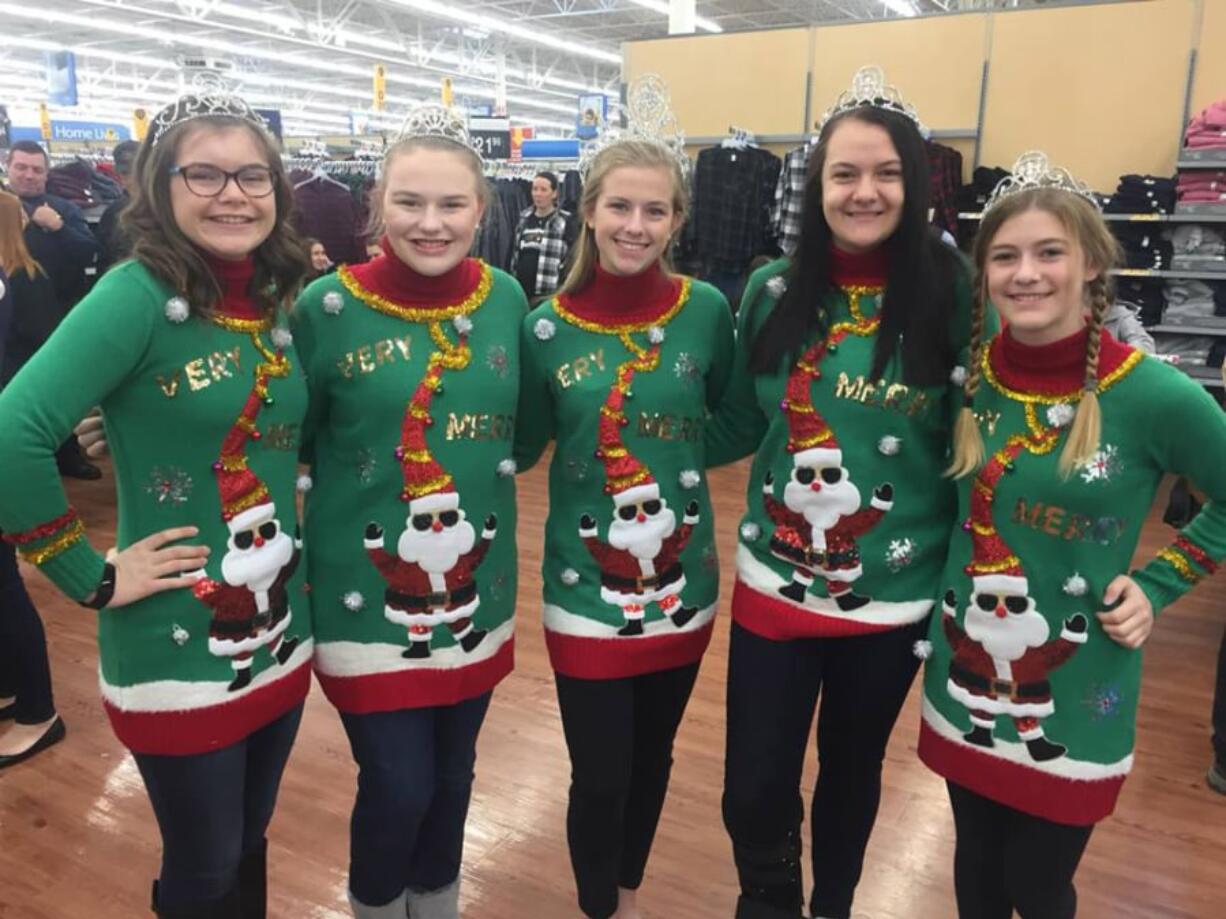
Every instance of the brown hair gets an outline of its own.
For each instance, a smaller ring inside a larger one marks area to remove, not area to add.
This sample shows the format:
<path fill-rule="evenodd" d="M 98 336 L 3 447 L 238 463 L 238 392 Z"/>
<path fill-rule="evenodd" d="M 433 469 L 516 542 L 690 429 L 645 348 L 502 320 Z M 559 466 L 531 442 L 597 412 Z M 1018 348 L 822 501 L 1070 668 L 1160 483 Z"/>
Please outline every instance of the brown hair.
<path fill-rule="evenodd" d="M 668 172 L 672 186 L 672 205 L 674 213 L 684 223 L 689 204 L 689 189 L 679 162 L 670 150 L 659 144 L 649 141 L 627 139 L 613 143 L 595 156 L 585 181 L 578 213 L 583 225 L 574 253 L 573 263 L 558 293 L 571 294 L 583 289 L 593 278 L 599 254 L 593 230 L 586 221 L 594 212 L 606 177 L 616 169 L 625 167 L 662 168 Z M 662 267 L 667 271 L 673 270 L 667 247 L 661 258 Z"/>
<path fill-rule="evenodd" d="M 481 159 L 476 152 L 464 144 L 439 136 L 407 137 L 393 144 L 384 155 L 378 181 L 370 194 L 370 218 L 367 230 L 368 239 L 378 241 L 385 231 L 384 218 L 384 199 L 387 189 L 387 174 L 394 160 L 417 150 L 430 150 L 454 153 L 463 158 L 473 174 L 476 181 L 478 203 L 483 206 L 487 204 L 490 195 L 488 183 L 485 178 Z"/>
<path fill-rule="evenodd" d="M 120 221 L 132 244 L 133 258 L 187 299 L 195 312 L 209 317 L 219 307 L 223 293 L 205 258 L 181 230 L 175 221 L 170 193 L 171 167 L 175 165 L 179 147 L 189 132 L 240 127 L 250 131 L 273 173 L 276 216 L 272 231 L 253 253 L 255 270 L 249 293 L 266 313 L 290 305 L 310 267 L 309 260 L 290 221 L 293 204 L 293 190 L 284 171 L 279 154 L 270 136 L 243 119 L 231 116 L 206 116 L 180 124 L 157 136 L 156 147 L 144 140 L 135 165 L 136 180 L 132 188 L 132 199 Z"/>
<path fill-rule="evenodd" d="M 22 220 L 23 208 L 21 201 L 17 196 L 0 190 L 0 269 L 10 276 L 23 269 L 31 279 L 45 273 L 41 265 L 31 255 L 24 240 Z"/>
<path fill-rule="evenodd" d="M 1099 275 L 1085 284 L 1085 296 L 1090 316 L 1083 389 L 1066 442 L 1059 459 L 1059 471 L 1066 478 L 1097 451 L 1101 434 L 1101 411 L 1097 397 L 1099 352 L 1104 318 L 1114 298 L 1114 288 L 1109 271 L 1123 260 L 1120 246 L 1096 208 L 1081 196 L 1056 188 L 1035 188 L 1010 196 L 986 213 L 974 243 L 973 254 L 976 273 L 972 317 L 970 365 L 964 387 L 963 405 L 955 423 L 953 460 L 946 474 L 960 478 L 976 470 L 984 461 L 984 447 L 972 409 L 973 398 L 979 386 L 984 347 L 983 328 L 987 299 L 987 262 L 990 246 L 1003 223 L 1031 209 L 1045 212 L 1056 218 L 1079 246 L 1089 267 Z"/>

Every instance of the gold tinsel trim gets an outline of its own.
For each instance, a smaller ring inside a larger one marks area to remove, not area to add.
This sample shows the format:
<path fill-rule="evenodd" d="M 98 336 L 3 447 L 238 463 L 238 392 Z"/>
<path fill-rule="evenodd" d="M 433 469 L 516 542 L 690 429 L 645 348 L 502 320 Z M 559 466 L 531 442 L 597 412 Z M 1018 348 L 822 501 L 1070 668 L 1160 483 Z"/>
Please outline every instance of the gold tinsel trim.
<path fill-rule="evenodd" d="M 651 321 L 616 325 L 604 325 L 583 319 L 562 306 L 561 297 L 554 297 L 550 304 L 557 315 L 568 323 L 588 332 L 611 334 L 622 336 L 634 333 L 642 333 L 653 327 L 662 328 L 676 316 L 688 300 L 691 292 L 692 280 L 684 275 L 681 279 L 681 287 L 675 302 L 666 312 Z"/>
<path fill-rule="evenodd" d="M 261 484 L 247 495 L 228 504 L 225 508 L 226 513 L 233 517 L 269 499 L 269 493 L 265 484 Z"/>
<path fill-rule="evenodd" d="M 1012 555 L 1001 561 L 988 563 L 977 563 L 970 566 L 977 574 L 998 574 L 1007 570 L 1020 566 L 1020 562 L 1018 558 Z"/>
<path fill-rule="evenodd" d="M 1079 402 L 1083 391 L 1079 388 L 1068 392 L 1056 395 L 1023 392 L 1011 389 L 1003 384 L 996 375 L 990 363 L 990 347 L 982 348 L 981 366 L 984 379 L 1001 394 L 1015 401 L 1030 404 L 1052 405 L 1060 403 Z M 1145 356 L 1142 352 L 1136 351 L 1131 354 L 1113 371 L 1100 379 L 1096 392 L 1100 395 L 1112 388 L 1134 369 Z"/>
<path fill-rule="evenodd" d="M 1184 581 L 1190 584 L 1197 584 L 1202 578 L 1191 566 L 1185 557 L 1178 551 L 1171 547 L 1165 547 L 1157 552 L 1157 557 L 1169 563 L 1177 572 Z"/>
<path fill-rule="evenodd" d="M 209 321 L 218 326 L 232 332 L 250 334 L 257 334 L 271 329 L 273 325 L 273 317 L 268 317 L 257 319 L 241 319 L 229 316 L 215 314 L 209 317 Z"/>
<path fill-rule="evenodd" d="M 83 539 L 85 535 L 84 524 L 78 518 L 66 531 L 42 547 L 33 550 L 19 549 L 21 556 L 27 561 L 36 565 L 42 565 L 64 552 L 77 542 Z"/>
<path fill-rule="evenodd" d="M 481 306 L 491 291 L 493 279 L 492 270 L 488 264 L 481 262 L 481 279 L 472 293 L 459 303 L 443 307 L 412 307 L 399 304 L 367 289 L 360 284 L 347 266 L 341 266 L 337 271 L 337 277 L 350 294 L 376 311 L 410 322 L 425 323 L 434 323 L 473 313 Z"/>
<path fill-rule="evenodd" d="M 433 493 L 451 484 L 453 480 L 452 476 L 448 472 L 443 475 L 431 480 L 409 487 L 407 484 L 404 489 L 404 493 L 414 499 Z"/>

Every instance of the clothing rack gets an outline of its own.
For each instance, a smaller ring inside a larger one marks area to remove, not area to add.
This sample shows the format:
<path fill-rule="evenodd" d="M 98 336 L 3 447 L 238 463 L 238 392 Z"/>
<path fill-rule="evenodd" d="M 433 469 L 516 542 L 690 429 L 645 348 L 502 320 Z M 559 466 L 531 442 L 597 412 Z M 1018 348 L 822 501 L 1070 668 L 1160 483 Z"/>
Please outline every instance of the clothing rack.
<path fill-rule="evenodd" d="M 284 158 L 283 162 L 286 168 L 290 170 L 300 169 L 315 172 L 319 172 L 326 176 L 342 174 L 359 174 L 371 176 L 377 176 L 381 162 L 374 160 L 329 160 L 308 156 L 295 156 Z"/>
<path fill-rule="evenodd" d="M 721 140 L 721 146 L 734 147 L 756 146 L 757 142 L 754 132 L 733 125 L 729 127 L 729 135 Z"/>
<path fill-rule="evenodd" d="M 483 172 L 487 178 L 496 179 L 502 178 L 515 179 L 531 179 L 541 171 L 549 171 L 560 174 L 578 169 L 578 158 L 568 159 L 518 161 L 502 160 L 486 160 L 483 165 Z"/>

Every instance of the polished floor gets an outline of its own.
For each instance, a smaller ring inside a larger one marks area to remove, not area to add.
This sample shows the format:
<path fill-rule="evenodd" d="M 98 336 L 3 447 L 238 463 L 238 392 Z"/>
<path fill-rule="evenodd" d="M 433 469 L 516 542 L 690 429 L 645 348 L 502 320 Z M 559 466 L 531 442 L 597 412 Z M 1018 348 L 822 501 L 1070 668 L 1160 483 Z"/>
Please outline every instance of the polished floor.
<path fill-rule="evenodd" d="M 35 573 L 28 580 L 45 617 L 59 709 L 69 726 L 68 740 L 37 758 L 0 774 L 0 919 L 117 919 L 147 915 L 149 883 L 157 868 L 159 840 L 133 761 L 113 737 L 97 700 L 96 655 L 91 614 L 62 599 Z M 1226 798 L 1208 791 L 1203 778 L 1209 755 L 1209 718 L 1216 651 L 1226 617 L 1226 583 L 1220 578 L 1166 612 L 1148 648 L 1136 768 L 1125 787 L 1117 813 L 1096 830 L 1079 876 L 1083 919 L 1219 919 L 1226 914 Z M 498 689 L 481 739 L 463 879 L 463 911 L 467 919 L 578 919 L 564 837 L 567 762 L 539 617 L 539 569 L 545 505 L 544 467 L 521 477 L 522 572 L 516 670 Z M 672 786 L 641 897 L 643 919 L 731 919 L 736 890 L 730 850 L 719 819 L 723 737 L 723 691 L 727 651 L 727 601 L 677 743 Z M 344 919 L 348 823 L 355 773 L 338 719 L 317 688 L 312 693 L 271 830 L 271 916 L 275 919 Z M 882 806 L 855 906 L 855 919 L 951 919 L 955 914 L 951 886 L 952 824 L 943 786 L 915 757 L 919 708 L 914 690 L 888 750 Z M 711 474 L 724 559 L 729 559 L 747 470 L 743 464 Z M 72 484 L 72 496 L 100 546 L 114 533 L 110 476 L 100 483 Z M 1152 553 L 1170 534 L 1153 513 L 1140 553 Z"/>

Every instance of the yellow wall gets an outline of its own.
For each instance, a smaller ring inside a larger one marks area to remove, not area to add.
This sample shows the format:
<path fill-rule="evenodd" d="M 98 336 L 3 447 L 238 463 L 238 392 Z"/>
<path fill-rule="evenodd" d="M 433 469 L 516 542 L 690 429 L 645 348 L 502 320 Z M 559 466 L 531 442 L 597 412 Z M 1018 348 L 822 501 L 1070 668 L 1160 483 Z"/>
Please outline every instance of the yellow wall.
<path fill-rule="evenodd" d="M 1226 3 L 1221 0 L 1203 0 L 1203 17 L 1197 24 L 1197 65 L 1191 98 L 1191 114 L 1195 114 L 1212 102 L 1226 97 Z"/>

